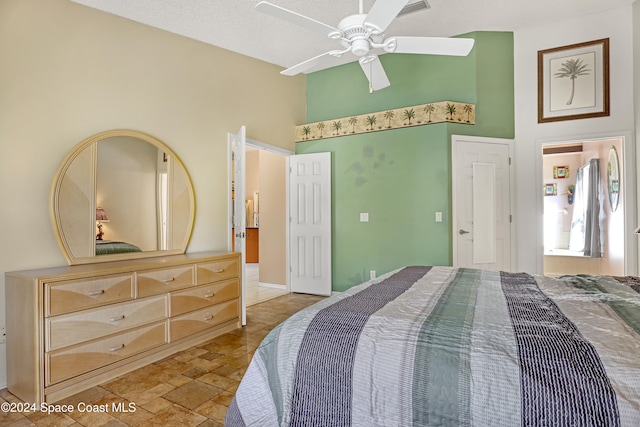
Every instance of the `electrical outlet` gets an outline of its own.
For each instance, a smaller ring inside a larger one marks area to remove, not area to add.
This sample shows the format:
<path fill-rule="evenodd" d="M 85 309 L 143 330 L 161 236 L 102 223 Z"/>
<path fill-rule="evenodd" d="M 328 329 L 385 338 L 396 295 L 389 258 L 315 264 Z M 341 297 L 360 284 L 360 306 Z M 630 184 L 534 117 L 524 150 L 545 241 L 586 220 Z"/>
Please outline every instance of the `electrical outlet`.
<path fill-rule="evenodd" d="M 360 222 L 368 222 L 369 220 L 369 214 L 367 213 L 360 213 Z"/>
<path fill-rule="evenodd" d="M 435 222 L 442 222 L 442 212 L 435 212 Z"/>
<path fill-rule="evenodd" d="M 370 270 L 370 279 L 375 279 L 376 277 L 376 271 L 374 270 Z"/>

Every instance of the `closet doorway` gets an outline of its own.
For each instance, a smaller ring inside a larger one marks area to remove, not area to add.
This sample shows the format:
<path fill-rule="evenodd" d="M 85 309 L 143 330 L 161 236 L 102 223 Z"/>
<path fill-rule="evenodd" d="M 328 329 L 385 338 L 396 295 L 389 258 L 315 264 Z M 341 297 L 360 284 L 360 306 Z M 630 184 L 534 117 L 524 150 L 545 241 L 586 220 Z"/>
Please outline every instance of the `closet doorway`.
<path fill-rule="evenodd" d="M 546 144 L 542 145 L 542 182 L 544 246 L 544 275 L 555 276 L 566 274 L 625 275 L 625 250 L 627 238 L 625 231 L 625 183 L 623 179 L 624 149 L 624 137 Z"/>
<path fill-rule="evenodd" d="M 246 233 L 246 267 L 243 273 L 245 278 L 245 299 L 247 307 L 288 293 L 286 243 L 287 234 L 286 211 L 287 207 L 286 174 L 286 158 L 294 153 L 247 138 L 244 155 L 245 166 L 244 170 Z M 235 232 L 232 226 L 231 235 Z M 234 191 L 231 197 L 235 197 Z"/>

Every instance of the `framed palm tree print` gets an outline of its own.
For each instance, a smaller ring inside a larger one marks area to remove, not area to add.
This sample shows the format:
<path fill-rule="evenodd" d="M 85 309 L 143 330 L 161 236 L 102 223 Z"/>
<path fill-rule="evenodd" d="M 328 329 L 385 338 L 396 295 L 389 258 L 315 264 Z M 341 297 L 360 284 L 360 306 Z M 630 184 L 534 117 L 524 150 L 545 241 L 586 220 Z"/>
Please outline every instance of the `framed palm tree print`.
<path fill-rule="evenodd" d="M 609 38 L 538 51 L 538 123 L 598 117 L 603 116 L 609 116 Z"/>

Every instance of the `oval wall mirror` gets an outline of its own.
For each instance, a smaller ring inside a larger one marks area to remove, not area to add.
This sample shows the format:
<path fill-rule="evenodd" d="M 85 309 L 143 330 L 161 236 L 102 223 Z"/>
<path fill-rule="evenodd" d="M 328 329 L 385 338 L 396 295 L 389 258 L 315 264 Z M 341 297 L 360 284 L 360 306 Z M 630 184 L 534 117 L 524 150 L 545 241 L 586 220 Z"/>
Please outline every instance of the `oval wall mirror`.
<path fill-rule="evenodd" d="M 51 216 L 58 241 L 69 264 L 79 264 L 185 253 L 193 227 L 195 208 L 193 187 L 187 172 L 180 160 L 164 143 L 149 135 L 140 132 L 127 130 L 113 130 L 97 134 L 84 140 L 65 157 L 54 179 L 51 194 Z"/>
<path fill-rule="evenodd" d="M 618 207 L 620 188 L 620 181 L 619 160 L 616 148 L 612 146 L 609 151 L 607 170 L 607 176 L 609 199 L 611 209 L 614 213 Z"/>

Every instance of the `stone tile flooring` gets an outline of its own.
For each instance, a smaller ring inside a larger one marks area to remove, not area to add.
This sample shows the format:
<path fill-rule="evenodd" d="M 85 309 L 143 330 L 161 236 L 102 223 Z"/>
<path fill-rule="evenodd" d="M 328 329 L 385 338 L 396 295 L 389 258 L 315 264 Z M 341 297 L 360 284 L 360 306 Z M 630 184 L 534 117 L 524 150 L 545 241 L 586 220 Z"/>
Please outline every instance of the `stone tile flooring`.
<path fill-rule="evenodd" d="M 73 405 L 74 411 L 47 413 L 40 412 L 22 413 L 0 411 L 0 426 L 114 426 L 168 427 L 175 426 L 222 426 L 227 409 L 256 348 L 271 329 L 294 313 L 324 298 L 323 297 L 291 293 L 247 308 L 247 327 L 222 335 L 203 344 L 186 350 L 55 403 Z M 0 404 L 22 402 L 4 388 L 0 393 Z M 98 412 L 107 407 L 109 412 Z M 87 407 L 96 409 L 90 413 Z"/>

